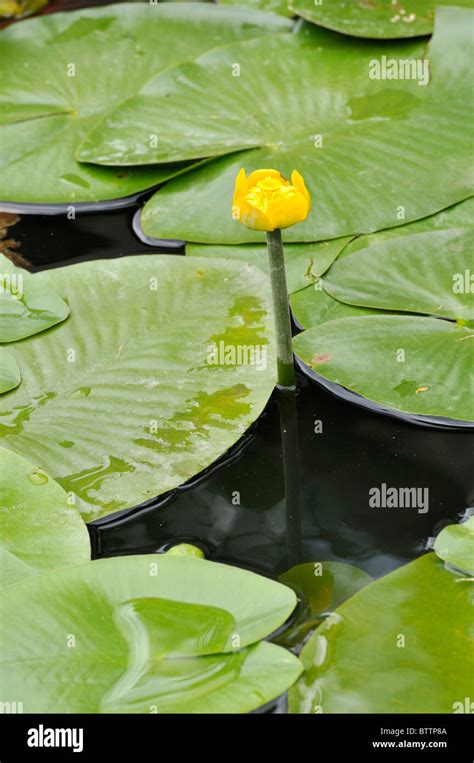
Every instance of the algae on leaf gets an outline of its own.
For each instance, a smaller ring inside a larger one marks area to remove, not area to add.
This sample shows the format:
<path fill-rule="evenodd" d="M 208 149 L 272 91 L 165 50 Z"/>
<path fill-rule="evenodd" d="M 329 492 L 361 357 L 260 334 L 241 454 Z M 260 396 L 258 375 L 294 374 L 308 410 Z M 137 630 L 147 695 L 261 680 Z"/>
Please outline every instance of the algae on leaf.
<path fill-rule="evenodd" d="M 38 464 L 67 490 L 77 495 L 77 504 L 89 519 L 134 506 L 174 488 L 200 472 L 233 446 L 261 413 L 273 389 L 276 375 L 270 291 L 267 277 L 256 267 L 235 261 L 149 254 L 102 261 L 87 262 L 36 274 L 32 277 L 43 287 L 54 289 L 71 307 L 70 319 L 46 332 L 9 345 L 21 369 L 24 381 L 17 390 L 0 398 L 0 443 Z"/>

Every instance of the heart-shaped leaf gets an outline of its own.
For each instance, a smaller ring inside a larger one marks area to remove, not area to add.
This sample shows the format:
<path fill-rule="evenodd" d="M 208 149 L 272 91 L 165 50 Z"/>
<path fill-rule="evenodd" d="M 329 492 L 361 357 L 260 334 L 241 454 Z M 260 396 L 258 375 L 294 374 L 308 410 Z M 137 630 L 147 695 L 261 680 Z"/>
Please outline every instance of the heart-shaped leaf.
<path fill-rule="evenodd" d="M 121 170 L 87 166 L 76 162 L 75 151 L 84 137 L 106 113 L 131 97 L 150 79 L 163 69 L 193 57 L 210 48 L 238 39 L 288 29 L 290 23 L 280 17 L 255 11 L 216 7 L 200 3 L 174 4 L 125 3 L 46 16 L 26 21 L 8 28 L 0 33 L 0 67 L 3 73 L 0 103 L 0 200 L 15 202 L 91 202 L 124 197 L 155 185 L 183 170 L 181 165 Z M 153 144 L 156 136 L 154 128 L 146 139 Z"/>
<path fill-rule="evenodd" d="M 313 208 L 306 221 L 284 232 L 286 241 L 316 241 L 387 228 L 425 216 L 472 195 L 470 124 L 472 117 L 470 105 L 471 58 L 470 49 L 471 11 L 454 7 L 439 12 L 435 34 L 426 53 L 425 42 L 375 43 L 335 35 L 315 27 L 293 34 L 241 42 L 214 50 L 187 64 L 164 73 L 121 108 L 109 115 L 88 137 L 78 154 L 83 160 L 129 164 L 217 156 L 247 147 L 248 151 L 216 159 L 177 178 L 158 191 L 145 206 L 141 217 L 145 235 L 207 243 L 234 244 L 263 240 L 263 233 L 246 229 L 231 217 L 234 181 L 241 166 L 250 171 L 263 167 L 276 167 L 287 177 L 295 167 L 303 173 L 313 200 Z M 426 61 L 424 86 L 416 79 L 370 79 L 371 62 L 386 55 L 405 61 Z M 155 149 L 145 143 L 153 125 L 162 140 Z"/>
<path fill-rule="evenodd" d="M 2 256 L 0 278 L 0 343 L 6 343 L 16 341 L 43 331 L 65 320 L 69 314 L 69 307 L 61 298 L 26 271 L 13 266 L 7 258 Z"/>
<path fill-rule="evenodd" d="M 4 393 L 16 388 L 21 383 L 21 373 L 15 358 L 7 351 L 0 347 L 0 394 Z"/>
<path fill-rule="evenodd" d="M 293 293 L 305 288 L 310 284 L 315 282 L 330 266 L 350 239 L 349 237 L 328 241 L 303 244 L 288 244 L 284 250 L 288 292 Z M 268 255 L 266 246 L 259 245 L 223 246 L 214 245 L 186 244 L 186 254 L 201 257 L 234 259 L 256 265 L 265 272 L 269 272 Z"/>
<path fill-rule="evenodd" d="M 474 573 L 474 517 L 470 517 L 468 520 L 459 524 L 451 525 L 444 528 L 437 537 L 434 544 L 434 549 L 437 555 L 446 562 L 470 573 Z"/>
<path fill-rule="evenodd" d="M 297 678 L 302 670 L 298 659 L 279 646 L 259 642 L 285 621 L 295 606 L 296 597 L 290 589 L 278 583 L 237 568 L 193 558 L 149 555 L 107 559 L 67 568 L 5 588 L 0 595 L 0 610 L 2 620 L 0 670 L 0 702 L 21 696 L 24 712 L 89 712 L 184 713 L 249 712 L 284 692 Z"/>
<path fill-rule="evenodd" d="M 397 304 L 398 309 L 410 309 L 414 312 L 422 312 L 421 305 L 423 298 L 427 312 L 438 312 L 439 305 L 425 290 L 426 283 L 430 280 L 431 288 L 435 288 L 435 275 L 425 269 L 432 267 L 437 271 L 440 261 L 438 246 L 459 236 L 454 229 L 472 227 L 474 219 L 474 197 L 460 203 L 429 217 L 396 228 L 383 230 L 367 236 L 360 236 L 354 239 L 339 253 L 334 267 L 312 286 L 292 295 L 291 306 L 296 321 L 305 328 L 340 318 L 377 314 L 373 309 L 346 303 L 343 283 L 337 291 L 331 287 L 333 273 L 343 271 L 345 259 L 358 252 L 370 257 L 372 249 L 384 258 L 388 272 L 381 281 L 379 294 L 371 300 L 385 306 Z M 460 311 L 465 312 L 465 306 L 469 306 L 472 296 L 469 292 L 469 273 L 462 269 L 460 260 L 451 258 L 453 267 L 444 281 L 437 277 L 438 292 L 442 293 L 442 299 L 454 299 Z M 412 296 L 409 308 L 404 294 L 398 294 L 398 301 L 395 301 L 394 287 L 400 288 L 399 268 L 403 262 L 411 269 L 412 248 L 416 244 L 418 248 L 417 272 L 411 272 L 409 282 L 405 282 L 404 287 Z M 375 277 L 380 278 L 378 267 L 379 257 L 370 260 L 374 271 L 366 274 L 371 285 Z M 439 239 L 435 236 L 418 238 L 419 234 L 435 231 L 443 235 Z M 358 287 L 363 294 L 367 289 L 367 284 L 359 282 Z M 464 240 L 470 239 L 471 233 L 464 230 Z M 388 261 L 387 252 L 393 252 L 393 261 Z M 350 259 L 351 263 L 357 268 L 357 259 Z M 354 299 L 358 305 L 363 304 L 358 296 Z M 446 274 L 446 266 L 441 263 L 441 267 Z M 454 288 L 459 296 L 454 297 Z M 351 280 L 350 272 L 345 274 Z"/>
<path fill-rule="evenodd" d="M 8 585 L 24 577 L 47 571 L 70 564 L 76 564 L 90 559 L 90 545 L 88 531 L 77 510 L 68 504 L 68 497 L 64 490 L 41 470 L 18 455 L 0 447 L 0 534 L 2 539 L 0 545 L 0 588 Z"/>
<path fill-rule="evenodd" d="M 359 37 L 389 39 L 413 37 L 432 33 L 435 19 L 435 8 L 446 5 L 472 8 L 472 0 L 419 0 L 415 2 L 392 0 L 337 0 L 290 0 L 289 5 L 292 11 L 311 22 L 342 33 Z"/>
<path fill-rule="evenodd" d="M 385 314 L 381 312 L 359 317 L 339 318 L 308 329 L 294 339 L 295 352 L 309 368 L 326 378 L 384 406 L 409 413 L 445 417 L 467 421 L 473 421 L 471 374 L 474 358 L 474 331 L 468 327 L 436 318 Z"/>
<path fill-rule="evenodd" d="M 38 464 L 67 490 L 77 494 L 78 506 L 91 518 L 137 505 L 177 486 L 203 470 L 235 443 L 262 411 L 275 385 L 275 364 L 270 290 L 267 277 L 257 268 L 240 262 L 175 256 L 143 255 L 107 261 L 94 261 L 34 274 L 33 278 L 46 288 L 52 288 L 68 302 L 72 311 L 68 321 L 48 331 L 12 345 L 23 376 L 21 387 L 0 400 L 0 436 L 3 444 Z"/>
<path fill-rule="evenodd" d="M 434 553 L 427 555 L 368 585 L 337 609 L 315 632 L 300 654 L 306 671 L 295 687 L 290 690 L 289 708 L 292 713 L 442 713 L 464 712 L 466 698 L 471 696 L 473 666 L 469 632 L 472 622 L 473 583 L 448 571 Z"/>
<path fill-rule="evenodd" d="M 453 228 L 407 235 L 361 249 L 335 263 L 324 278 L 324 290 L 341 302 L 367 307 L 430 314 L 457 319 L 474 320 L 474 286 L 471 293 L 470 266 L 474 245 L 474 228 Z"/>

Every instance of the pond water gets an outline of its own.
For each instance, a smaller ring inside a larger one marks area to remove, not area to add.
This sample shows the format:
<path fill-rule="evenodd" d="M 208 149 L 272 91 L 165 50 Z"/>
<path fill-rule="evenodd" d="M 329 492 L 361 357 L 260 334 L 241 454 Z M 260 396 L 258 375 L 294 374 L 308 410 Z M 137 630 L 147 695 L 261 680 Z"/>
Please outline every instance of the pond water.
<path fill-rule="evenodd" d="M 278 392 L 274 394 L 262 416 L 242 439 L 221 461 L 186 485 L 139 508 L 135 508 L 90 524 L 95 557 L 159 551 L 174 543 L 186 541 L 202 546 L 209 558 L 239 565 L 274 576 L 299 562 L 332 560 L 352 563 L 377 577 L 417 557 L 429 547 L 430 538 L 445 525 L 458 520 L 474 502 L 471 464 L 474 436 L 472 432 L 421 427 L 350 405 L 299 374 L 296 407 L 300 458 L 289 457 L 287 469 L 299 468 L 300 497 L 297 507 L 286 508 Z M 132 229 L 137 202 L 122 210 L 82 214 L 70 221 L 65 215 L 25 215 L 12 218 L 4 238 L 12 240 L 10 251 L 28 261 L 34 271 L 89 259 L 115 257 L 158 250 L 141 242 Z M 405 508 L 377 508 L 369 505 L 370 490 L 389 488 L 423 488 L 428 506 Z M 288 474 L 294 485 L 298 474 Z"/>

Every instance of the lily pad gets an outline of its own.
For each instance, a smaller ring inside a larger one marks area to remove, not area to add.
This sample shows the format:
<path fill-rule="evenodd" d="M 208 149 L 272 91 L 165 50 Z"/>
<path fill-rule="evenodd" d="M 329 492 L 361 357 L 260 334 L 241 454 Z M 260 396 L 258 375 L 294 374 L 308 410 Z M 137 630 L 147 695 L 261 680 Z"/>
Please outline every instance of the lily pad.
<path fill-rule="evenodd" d="M 207 243 L 232 244 L 263 241 L 263 233 L 248 230 L 230 217 L 235 177 L 242 166 L 248 171 L 263 167 L 275 167 L 288 177 L 295 167 L 302 172 L 312 197 L 313 209 L 306 221 L 285 231 L 285 240 L 295 242 L 324 240 L 390 228 L 433 213 L 472 195 L 470 124 L 473 116 L 470 101 L 471 66 L 470 35 L 472 12 L 459 8 L 440 9 L 435 32 L 427 51 L 425 42 L 376 43 L 338 36 L 316 27 L 293 34 L 245 41 L 214 50 L 189 63 L 164 73 L 142 90 L 141 94 L 108 116 L 88 137 L 78 154 L 82 160 L 127 164 L 218 157 L 166 184 L 146 204 L 142 213 L 142 229 L 147 236 Z M 404 60 L 429 59 L 430 83 L 420 87 L 418 79 L 378 80 L 369 78 L 370 64 L 385 55 Z M 145 140 L 153 125 L 162 140 L 156 148 L 149 148 Z M 167 110 L 160 108 L 160 99 L 166 98 Z M 121 125 L 134 125 L 124 132 Z"/>
<path fill-rule="evenodd" d="M 289 28 L 289 23 L 280 17 L 246 9 L 220 8 L 204 3 L 174 4 L 122 3 L 73 12 L 52 14 L 13 25 L 0 33 L 0 67 L 3 71 L 0 109 L 0 200 L 14 202 L 92 202 L 128 196 L 155 185 L 181 171 L 182 165 L 121 170 L 88 166 L 77 163 L 74 152 L 86 134 L 111 110 L 134 95 L 146 82 L 163 69 L 191 58 L 210 48 L 239 39 Z M 146 140 L 153 141 L 154 129 Z"/>
<path fill-rule="evenodd" d="M 417 245 L 420 253 L 427 249 L 426 256 L 436 258 L 435 270 L 440 262 L 438 247 L 455 236 L 454 229 L 472 227 L 474 223 L 474 198 L 469 198 L 434 215 L 395 228 L 383 230 L 366 236 L 359 236 L 346 245 L 338 255 L 334 270 L 341 273 L 340 266 L 346 259 L 358 252 L 368 255 L 372 246 L 379 254 L 387 252 L 385 245 L 390 242 L 388 251 L 393 251 L 394 261 L 399 267 L 398 256 L 399 250 L 406 262 L 411 256 L 407 253 L 415 242 L 423 242 L 424 246 Z M 326 288 L 326 283 L 331 284 L 333 268 L 325 274 L 324 279 L 318 279 L 315 284 L 291 296 L 291 307 L 296 320 L 303 328 L 309 328 L 327 321 L 347 317 L 378 314 L 375 310 L 360 306 L 360 300 L 356 298 L 358 306 L 346 303 L 345 296 L 330 285 Z M 426 264 L 433 265 L 432 261 L 423 262 L 423 256 L 418 258 L 418 264 L 423 273 L 413 274 L 413 281 L 404 284 L 408 291 L 417 294 L 409 305 L 413 312 L 422 312 L 420 305 L 424 295 L 426 301 L 426 282 L 433 279 L 432 273 L 424 271 Z M 396 287 L 400 275 L 389 265 L 389 277 L 380 286 L 380 292 L 375 301 L 389 305 L 394 304 L 393 279 Z M 441 284 L 444 297 L 453 299 L 454 280 L 461 287 L 465 286 L 466 277 L 465 270 L 461 271 L 460 262 L 456 259 L 455 267 L 447 275 L 447 283 Z M 463 295 L 459 297 L 461 311 L 464 305 L 468 306 L 472 298 L 465 288 L 456 288 Z M 440 240 L 434 236 L 423 239 L 416 238 L 420 233 L 436 232 L 442 233 Z M 429 297 L 425 309 L 437 311 L 439 305 Z M 378 256 L 373 262 L 374 269 L 378 275 Z M 371 272 L 368 277 L 372 283 L 375 274 Z M 363 292 L 366 288 L 366 284 L 358 284 Z M 468 240 L 471 234 L 464 230 L 464 234 Z M 356 265 L 358 261 L 351 258 L 350 262 Z M 401 304 L 407 304 L 402 294 Z M 434 248 L 429 250 L 428 244 Z"/>
<path fill-rule="evenodd" d="M 303 604 L 299 609 L 289 628 L 284 631 L 278 638 L 278 643 L 290 647 L 302 644 L 307 634 L 319 624 L 323 616 L 337 607 L 373 580 L 366 572 L 352 565 L 343 563 L 326 561 L 321 562 L 298 564 L 278 577 L 280 582 L 292 588 L 302 599 Z"/>
<path fill-rule="evenodd" d="M 472 8 L 472 0 L 394 0 L 343 0 L 315 0 L 290 0 L 289 5 L 291 10 L 298 15 L 314 23 L 335 31 L 358 37 L 388 39 L 413 37 L 432 33 L 435 19 L 435 8 L 442 6 L 457 6 Z"/>
<path fill-rule="evenodd" d="M 417 233 L 370 246 L 342 259 L 333 266 L 324 278 L 324 290 L 341 302 L 359 306 L 417 313 L 422 313 L 465 320 L 474 320 L 474 295 L 471 291 L 469 267 L 474 247 L 474 228 L 453 228 L 444 230 Z"/>
<path fill-rule="evenodd" d="M 349 237 L 328 241 L 305 244 L 289 244 L 284 248 L 288 293 L 294 293 L 315 282 L 329 267 L 351 238 Z M 269 273 L 268 255 L 266 246 L 243 245 L 239 246 L 227 246 L 191 244 L 186 244 L 186 255 L 214 258 L 234 259 L 256 265 L 265 272 Z"/>
<path fill-rule="evenodd" d="M 472 625 L 473 583 L 447 570 L 435 554 L 430 553 L 370 584 L 339 607 L 315 632 L 300 654 L 305 670 L 299 682 L 289 692 L 289 710 L 293 713 L 454 713 L 471 696 L 473 666 L 470 633 Z"/>
<path fill-rule="evenodd" d="M 451 525 L 447 526 L 440 532 L 435 541 L 434 548 L 437 555 L 446 562 L 470 573 L 474 573 L 474 516 L 459 524 Z"/>
<path fill-rule="evenodd" d="M 38 464 L 67 490 L 77 494 L 77 504 L 89 519 L 137 505 L 178 486 L 205 468 L 232 446 L 261 413 L 275 385 L 275 363 L 270 289 L 267 277 L 258 268 L 232 261 L 175 256 L 143 255 L 104 261 L 93 261 L 39 273 L 33 276 L 44 288 L 52 288 L 71 305 L 70 319 L 48 331 L 12 345 L 24 379 L 20 387 L 0 400 L 0 436 L 2 444 Z"/>
<path fill-rule="evenodd" d="M 0 394 L 2 394 L 16 388 L 21 383 L 21 373 L 15 358 L 8 352 L 2 348 L 0 348 Z"/>
<path fill-rule="evenodd" d="M 259 641 L 284 622 L 295 606 L 296 598 L 289 588 L 244 570 L 199 559 L 171 556 L 148 555 L 107 559 L 67 568 L 22 582 L 0 592 L 0 609 L 2 620 L 0 671 L 0 701 L 22 697 L 24 712 L 244 713 L 252 710 L 282 694 L 301 674 L 300 660 L 279 646 Z"/>
<path fill-rule="evenodd" d="M 14 267 L 8 259 L 2 256 L 0 278 L 0 343 L 6 343 L 16 341 L 43 331 L 65 320 L 69 314 L 68 305 L 50 289 L 44 286 L 27 271 Z"/>
<path fill-rule="evenodd" d="M 246 7 L 268 11 L 270 11 L 290 18 L 293 14 L 289 8 L 286 0 L 219 0 L 219 3 L 223 5 L 237 5 L 241 7 Z"/>
<path fill-rule="evenodd" d="M 90 559 L 90 545 L 88 531 L 78 511 L 68 504 L 68 496 L 60 486 L 40 469 L 11 451 L 0 447 L 0 533 L 2 540 L 0 546 L 0 588 L 10 584 L 22 578 Z"/>
<path fill-rule="evenodd" d="M 381 313 L 358 317 L 340 318 L 309 329 L 293 339 L 295 352 L 308 367 L 324 377 L 384 406 L 409 413 L 445 417 L 467 421 L 474 420 L 472 402 L 474 392 L 470 376 L 474 360 L 474 331 L 468 327 L 437 318 L 387 314 Z"/>
<path fill-rule="evenodd" d="M 329 321 L 371 314 L 380 314 L 379 312 L 368 308 L 359 307 L 346 304 L 334 298 L 323 289 L 323 283 L 320 279 L 313 286 L 309 286 L 291 295 L 290 300 L 291 308 L 294 319 L 302 328 L 309 328 Z"/>

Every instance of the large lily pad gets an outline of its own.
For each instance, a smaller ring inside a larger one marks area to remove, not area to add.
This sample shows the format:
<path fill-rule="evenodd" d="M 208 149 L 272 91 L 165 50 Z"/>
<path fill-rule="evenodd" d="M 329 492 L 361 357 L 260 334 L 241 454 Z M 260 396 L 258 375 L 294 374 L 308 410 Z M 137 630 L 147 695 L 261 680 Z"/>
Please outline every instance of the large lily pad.
<path fill-rule="evenodd" d="M 394 0 L 334 0 L 290 0 L 289 5 L 292 11 L 311 22 L 333 30 L 358 37 L 388 39 L 403 38 L 432 34 L 435 18 L 435 8 L 445 5 L 472 8 L 472 0 Z"/>
<path fill-rule="evenodd" d="M 467 521 L 454 525 L 450 525 L 446 527 L 440 532 L 435 541 L 434 548 L 436 553 L 440 558 L 457 567 L 470 573 L 474 573 L 474 517 L 470 517 Z"/>
<path fill-rule="evenodd" d="M 68 496 L 58 484 L 42 471 L 18 455 L 0 447 L 0 528 L 1 532 L 0 555 L 0 588 L 10 584 L 24 577 L 47 571 L 70 564 L 76 564 L 90 559 L 90 545 L 88 531 L 77 510 L 68 504 Z"/>
<path fill-rule="evenodd" d="M 65 320 L 69 314 L 69 307 L 61 298 L 26 271 L 15 268 L 7 258 L 2 257 L 2 271 L 0 275 L 0 343 L 6 343 L 16 341 L 43 331 Z"/>
<path fill-rule="evenodd" d="M 288 244 L 285 248 L 285 262 L 288 292 L 291 294 L 300 290 L 315 282 L 329 267 L 339 254 L 350 239 L 348 236 L 340 239 L 334 239 L 330 241 L 302 244 Z M 201 257 L 234 259 L 256 265 L 265 272 L 269 272 L 268 255 L 266 246 L 243 245 L 239 246 L 228 246 L 190 244 L 186 246 L 186 254 Z"/>
<path fill-rule="evenodd" d="M 294 350 L 305 364 L 322 376 L 384 406 L 406 412 L 470 421 L 474 420 L 472 403 L 474 391 L 472 387 L 471 372 L 474 360 L 474 331 L 468 327 L 431 317 L 379 314 L 340 318 L 309 329 L 294 339 Z"/>
<path fill-rule="evenodd" d="M 474 293 L 471 293 L 470 280 L 465 284 L 474 248 L 474 228 L 455 228 L 407 235 L 361 249 L 335 263 L 324 278 L 324 290 L 341 302 L 367 307 L 427 314 L 466 320 L 474 320 Z"/>
<path fill-rule="evenodd" d="M 435 271 L 445 255 L 439 256 L 439 247 L 458 236 L 454 229 L 472 227 L 474 223 L 474 198 L 469 198 L 434 215 L 394 228 L 355 238 L 339 252 L 335 266 L 314 284 L 291 296 L 291 305 L 294 317 L 302 327 L 307 328 L 340 318 L 375 314 L 373 309 L 360 306 L 362 302 L 356 297 L 357 305 L 346 303 L 343 284 L 340 291 L 331 287 L 333 272 L 341 272 L 340 266 L 346 259 L 358 252 L 368 256 L 372 246 L 377 253 L 385 256 L 385 262 L 389 265 L 387 277 L 380 285 L 379 293 L 374 301 L 381 305 L 394 305 L 394 286 L 400 288 L 400 281 L 398 252 L 406 263 L 411 257 L 412 245 L 418 245 L 418 272 L 412 274 L 412 280 L 403 285 L 413 296 L 408 309 L 414 312 L 422 312 L 422 299 L 428 312 L 438 312 L 439 304 L 426 294 L 426 284 L 429 280 L 433 287 L 434 274 L 425 269 L 434 265 Z M 459 309 L 454 312 L 464 314 L 472 298 L 468 291 L 456 288 L 458 296 L 454 298 L 454 275 L 458 273 L 457 280 L 462 280 L 461 287 L 465 282 L 465 274 L 457 257 L 451 272 L 447 272 L 447 280 L 441 283 L 442 299 L 455 299 Z M 370 283 L 380 276 L 378 268 L 379 257 L 372 259 L 373 272 L 367 274 Z M 418 234 L 437 231 L 443 235 L 439 238 L 434 236 L 418 239 Z M 406 309 L 407 302 L 402 294 L 397 304 L 399 309 Z M 393 251 L 393 263 L 387 263 L 387 252 Z M 358 282 L 362 294 L 367 284 Z M 464 230 L 465 241 L 469 239 L 471 234 Z M 357 260 L 351 258 L 350 262 L 357 266 Z M 438 292 L 440 285 L 438 277 Z"/>
<path fill-rule="evenodd" d="M 294 713 L 453 713 L 471 695 L 473 666 L 470 639 L 472 624 L 473 583 L 445 569 L 444 564 L 432 553 L 421 558 L 370 584 L 337 609 L 315 632 L 300 655 L 306 671 L 296 686 L 289 693 L 289 710 Z"/>
<path fill-rule="evenodd" d="M 175 256 L 143 255 L 108 261 L 86 262 L 33 275 L 43 286 L 52 288 L 69 303 L 72 313 L 66 322 L 43 333 L 12 345 L 24 379 L 19 388 L 0 399 L 0 436 L 4 445 L 38 464 L 67 490 L 77 494 L 78 505 L 92 518 L 119 509 L 131 507 L 175 487 L 201 471 L 235 443 L 262 411 L 275 385 L 275 364 L 270 290 L 267 278 L 259 269 L 240 262 Z"/>
<path fill-rule="evenodd" d="M 163 69 L 191 58 L 210 48 L 238 39 L 288 28 L 288 22 L 279 17 L 247 9 L 219 8 L 206 4 L 176 4 L 123 3 L 104 7 L 50 15 L 16 24 L 0 33 L 0 67 L 3 71 L 0 109 L 0 200 L 16 202 L 87 202 L 124 197 L 152 186 L 179 172 L 182 166 L 139 168 L 124 171 L 81 165 L 75 159 L 76 148 L 89 130 L 109 111 L 135 94 L 146 82 Z"/>
<path fill-rule="evenodd" d="M 296 680 L 302 669 L 298 659 L 278 645 L 257 642 L 284 622 L 295 606 L 296 598 L 291 589 L 252 573 L 199 559 L 150 555 L 101 560 L 68 568 L 22 582 L 1 592 L 0 609 L 2 621 L 0 669 L 0 701 L 21 697 L 24 712 L 65 712 L 206 713 L 251 711 L 284 692 Z"/>
<path fill-rule="evenodd" d="M 472 195 L 471 146 L 468 128 L 473 116 L 470 101 L 471 60 L 470 39 L 471 11 L 451 8 L 440 10 L 435 33 L 426 53 L 425 42 L 376 43 L 338 36 L 316 27 L 294 34 L 247 41 L 216 50 L 156 78 L 135 98 L 108 116 L 88 137 L 79 154 L 83 160 L 129 164 L 217 156 L 248 147 L 247 151 L 216 159 L 173 180 L 155 194 L 142 211 L 142 226 L 146 235 L 207 243 L 233 244 L 260 241 L 264 234 L 246 229 L 231 217 L 234 182 L 239 168 L 278 167 L 287 177 L 295 167 L 303 173 L 312 197 L 313 209 L 306 221 L 284 232 L 287 241 L 316 241 L 392 227 L 426 216 Z M 371 61 L 385 55 L 404 60 L 429 57 L 430 83 L 423 87 L 414 80 L 373 80 L 368 75 Z M 153 125 L 161 140 L 157 148 L 150 148 L 145 139 Z M 231 77 L 236 65 L 240 66 L 240 76 Z M 166 97 L 166 111 L 158 104 Z"/>
<path fill-rule="evenodd" d="M 17 387 L 21 381 L 21 373 L 15 358 L 8 352 L 2 348 L 0 348 L 0 394 L 7 392 Z"/>

